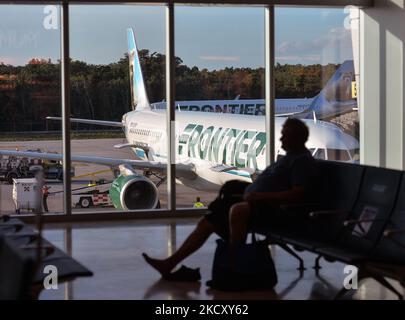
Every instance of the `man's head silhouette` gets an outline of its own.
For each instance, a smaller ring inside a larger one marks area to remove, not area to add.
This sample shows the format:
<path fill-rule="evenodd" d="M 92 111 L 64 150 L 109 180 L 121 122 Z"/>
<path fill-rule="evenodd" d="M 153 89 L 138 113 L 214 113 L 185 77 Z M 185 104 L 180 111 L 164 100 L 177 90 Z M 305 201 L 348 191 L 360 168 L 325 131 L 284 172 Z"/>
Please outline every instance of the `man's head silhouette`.
<path fill-rule="evenodd" d="M 305 144 L 309 136 L 309 132 L 308 128 L 304 122 L 298 119 L 294 118 L 288 118 L 285 122 L 282 129 L 282 134 L 280 140 L 282 143 L 282 147 L 286 152 L 293 151 L 297 151 L 305 149 Z"/>

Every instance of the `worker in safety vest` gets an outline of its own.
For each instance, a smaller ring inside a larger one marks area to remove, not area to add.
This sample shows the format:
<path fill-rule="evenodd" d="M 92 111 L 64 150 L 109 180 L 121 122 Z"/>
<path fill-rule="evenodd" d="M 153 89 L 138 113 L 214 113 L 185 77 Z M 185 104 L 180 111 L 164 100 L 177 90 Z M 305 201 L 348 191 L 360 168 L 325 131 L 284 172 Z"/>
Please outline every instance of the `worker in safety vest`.
<path fill-rule="evenodd" d="M 88 187 L 92 187 L 97 185 L 96 181 L 89 181 L 88 185 L 86 186 Z"/>
<path fill-rule="evenodd" d="M 199 208 L 204 207 L 204 205 L 201 201 L 199 196 L 198 198 L 197 196 L 196 201 L 193 206 L 195 208 Z"/>
<path fill-rule="evenodd" d="M 49 195 L 49 189 L 52 188 L 44 185 L 42 189 L 43 201 L 43 207 L 45 212 L 49 212 L 48 211 L 47 199 Z"/>

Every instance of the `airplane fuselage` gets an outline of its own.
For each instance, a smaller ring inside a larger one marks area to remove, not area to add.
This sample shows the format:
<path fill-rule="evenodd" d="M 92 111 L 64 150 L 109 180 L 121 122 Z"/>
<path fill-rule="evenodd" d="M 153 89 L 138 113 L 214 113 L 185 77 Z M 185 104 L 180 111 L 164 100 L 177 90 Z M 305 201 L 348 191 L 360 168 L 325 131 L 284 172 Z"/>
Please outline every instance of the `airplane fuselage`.
<path fill-rule="evenodd" d="M 175 137 L 176 163 L 193 163 L 199 178 L 192 181 L 181 180 L 182 183 L 197 189 L 215 189 L 230 179 L 238 179 L 250 181 L 250 173 L 264 170 L 266 165 L 265 156 L 266 143 L 265 124 L 264 116 L 253 116 L 232 114 L 223 115 L 214 113 L 204 113 L 192 112 L 176 112 Z M 166 110 L 156 110 L 154 111 L 132 111 L 123 116 L 125 134 L 128 141 L 133 148 L 136 156 L 140 159 L 167 162 Z M 340 130 L 332 125 L 311 120 L 304 120 L 310 130 L 311 134 L 307 144 L 307 148 L 327 148 L 330 137 L 342 139 Z M 280 152 L 280 144 L 279 140 L 282 125 L 287 118 L 275 118 L 275 127 L 276 151 Z"/>
<path fill-rule="evenodd" d="M 208 112 L 225 113 L 251 115 L 265 115 L 265 103 L 264 99 L 238 99 L 236 100 L 207 100 L 185 101 L 176 101 L 175 104 L 177 110 L 182 111 L 199 111 Z M 304 112 L 308 110 L 314 98 L 303 98 L 301 99 L 275 99 L 275 110 L 276 114 L 291 114 Z M 152 109 L 160 110 L 161 109 L 166 109 L 166 102 L 157 102 L 151 104 Z"/>

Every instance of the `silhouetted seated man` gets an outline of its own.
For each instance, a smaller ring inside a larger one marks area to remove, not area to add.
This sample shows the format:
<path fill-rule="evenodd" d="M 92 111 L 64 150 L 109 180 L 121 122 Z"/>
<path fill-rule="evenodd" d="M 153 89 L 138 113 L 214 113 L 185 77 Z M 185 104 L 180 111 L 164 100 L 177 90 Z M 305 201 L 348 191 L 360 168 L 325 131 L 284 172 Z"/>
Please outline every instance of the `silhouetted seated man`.
<path fill-rule="evenodd" d="M 313 189 L 317 174 L 316 164 L 310 152 L 305 146 L 309 133 L 308 129 L 304 122 L 290 117 L 284 124 L 281 138 L 282 148 L 286 151 L 286 155 L 264 170 L 253 183 L 246 188 L 244 195 L 244 201 L 234 204 L 228 212 L 210 212 L 201 219 L 196 227 L 177 251 L 171 256 L 165 259 L 154 259 L 143 253 L 145 260 L 165 278 L 169 278 L 171 270 L 179 263 L 202 246 L 211 234 L 215 233 L 234 244 L 245 242 L 249 228 L 256 219 L 263 220 L 271 224 L 284 224 L 282 213 L 278 210 L 279 204 L 288 204 L 308 201 L 314 193 Z M 292 225 L 296 221 L 287 221 Z"/>

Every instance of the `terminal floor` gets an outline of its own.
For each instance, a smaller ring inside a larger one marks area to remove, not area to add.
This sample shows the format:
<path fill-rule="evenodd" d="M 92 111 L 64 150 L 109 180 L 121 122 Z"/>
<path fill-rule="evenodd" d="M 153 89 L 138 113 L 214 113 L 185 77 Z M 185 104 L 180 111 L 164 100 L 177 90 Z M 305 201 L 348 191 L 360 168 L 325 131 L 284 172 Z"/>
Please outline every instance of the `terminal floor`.
<path fill-rule="evenodd" d="M 278 272 L 279 282 L 273 291 L 225 292 L 210 289 L 204 284 L 210 277 L 213 255 L 216 245 L 214 236 L 196 253 L 183 262 L 191 268 L 201 267 L 202 281 L 194 283 L 168 282 L 160 279 L 159 275 L 144 262 L 141 253 L 146 252 L 155 257 L 165 257 L 181 243 L 192 229 L 196 219 L 178 220 L 163 219 L 154 221 L 137 220 L 114 222 L 100 222 L 48 225 L 44 233 L 45 237 L 58 247 L 66 251 L 94 272 L 94 277 L 79 278 L 68 284 L 60 284 L 56 290 L 43 290 L 40 299 L 184 299 L 297 299 L 301 300 L 314 299 L 331 299 L 342 286 L 344 277 L 344 265 L 340 263 L 329 263 L 323 260 L 319 278 L 312 268 L 315 256 L 309 253 L 300 253 L 305 260 L 307 268 L 302 277 L 296 269 L 297 261 L 277 246 L 271 247 Z M 347 295 L 346 299 L 397 299 L 394 295 L 373 280 L 365 280 L 360 283 L 357 290 Z M 405 291 L 395 280 L 391 282 L 401 293 Z"/>

